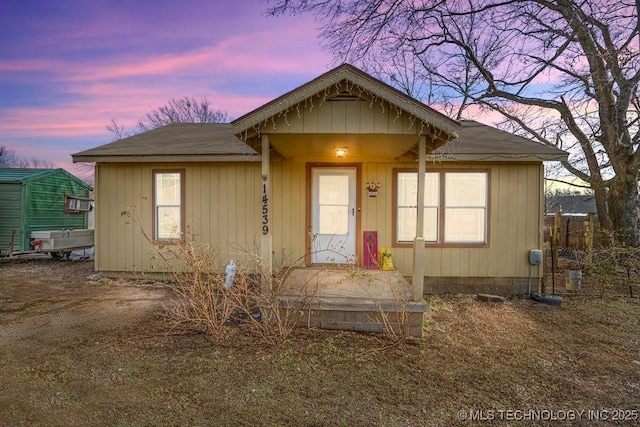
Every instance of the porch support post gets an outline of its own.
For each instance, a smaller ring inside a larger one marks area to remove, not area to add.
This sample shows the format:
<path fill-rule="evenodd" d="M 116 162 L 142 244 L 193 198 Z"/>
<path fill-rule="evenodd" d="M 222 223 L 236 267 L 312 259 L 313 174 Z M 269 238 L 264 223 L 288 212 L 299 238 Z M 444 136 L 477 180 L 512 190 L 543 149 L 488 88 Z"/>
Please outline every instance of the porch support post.
<path fill-rule="evenodd" d="M 270 143 L 268 134 L 261 134 L 261 154 L 262 196 L 261 227 L 262 231 L 260 255 L 261 259 L 261 263 L 260 268 L 262 276 L 262 282 L 272 289 L 272 237 L 270 219 L 270 189 L 271 185 L 270 172 Z"/>
<path fill-rule="evenodd" d="M 424 231 L 424 206 L 425 186 L 424 182 L 426 169 L 426 136 L 422 135 L 419 138 L 418 172 L 417 191 L 417 210 L 416 233 L 416 237 L 414 241 L 414 261 L 412 297 L 413 301 L 422 301 L 424 297 L 424 282 L 425 260 L 425 240 L 423 235 Z"/>

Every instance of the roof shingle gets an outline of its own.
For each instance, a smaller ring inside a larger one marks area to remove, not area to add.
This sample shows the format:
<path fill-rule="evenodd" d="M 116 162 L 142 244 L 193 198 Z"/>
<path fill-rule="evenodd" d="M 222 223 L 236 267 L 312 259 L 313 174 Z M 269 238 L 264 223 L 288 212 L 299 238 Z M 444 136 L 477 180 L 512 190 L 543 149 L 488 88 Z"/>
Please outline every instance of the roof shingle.
<path fill-rule="evenodd" d="M 231 124 L 215 123 L 176 123 L 154 129 L 101 146 L 74 154 L 73 158 L 75 162 L 114 161 L 142 161 L 167 160 L 167 157 L 174 157 L 183 161 L 187 158 L 196 157 L 201 161 L 215 157 L 219 160 L 231 160 L 239 157 L 249 161 L 251 156 L 259 159 L 259 154 L 235 136 Z"/>

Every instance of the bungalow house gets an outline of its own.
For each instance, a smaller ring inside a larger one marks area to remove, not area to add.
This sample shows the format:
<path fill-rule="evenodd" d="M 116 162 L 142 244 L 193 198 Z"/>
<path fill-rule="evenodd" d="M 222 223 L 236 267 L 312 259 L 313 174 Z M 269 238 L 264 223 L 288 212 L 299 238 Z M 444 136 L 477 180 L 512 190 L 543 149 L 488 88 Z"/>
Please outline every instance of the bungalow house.
<path fill-rule="evenodd" d="M 543 162 L 566 159 L 567 153 L 471 120 L 458 122 L 346 63 L 227 124 L 172 124 L 72 155 L 74 162 L 95 162 L 96 212 L 95 268 L 107 275 L 135 274 L 163 269 L 153 256 L 152 243 L 168 244 L 189 232 L 219 250 L 222 262 L 252 263 L 250 253 L 259 254 L 269 267 L 296 266 L 306 268 L 339 264 L 365 268 L 377 267 L 375 249 L 389 248 L 396 271 L 412 280 L 414 300 L 429 292 L 459 292 L 526 293 L 530 278 L 529 251 L 543 246 Z M 120 213 L 133 205 L 140 224 L 154 243 L 147 241 Z M 543 269 L 533 268 L 533 279 L 538 281 Z"/>

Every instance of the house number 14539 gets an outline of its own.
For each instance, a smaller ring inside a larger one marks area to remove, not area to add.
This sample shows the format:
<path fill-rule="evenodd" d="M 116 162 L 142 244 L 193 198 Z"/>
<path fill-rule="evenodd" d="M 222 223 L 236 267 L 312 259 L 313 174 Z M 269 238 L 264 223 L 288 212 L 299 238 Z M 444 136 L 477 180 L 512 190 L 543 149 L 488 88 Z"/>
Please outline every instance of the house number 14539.
<path fill-rule="evenodd" d="M 263 235 L 267 235 L 269 231 L 269 224 L 268 211 L 269 213 L 268 205 L 268 201 L 267 186 L 266 182 L 263 182 L 262 201 L 262 231 Z"/>

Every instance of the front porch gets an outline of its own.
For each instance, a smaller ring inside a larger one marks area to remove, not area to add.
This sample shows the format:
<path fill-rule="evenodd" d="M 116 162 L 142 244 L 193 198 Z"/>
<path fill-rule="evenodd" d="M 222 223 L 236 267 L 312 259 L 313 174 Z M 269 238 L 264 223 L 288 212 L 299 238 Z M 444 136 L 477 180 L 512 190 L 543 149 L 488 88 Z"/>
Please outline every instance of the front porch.
<path fill-rule="evenodd" d="M 296 324 L 303 327 L 360 331 L 365 332 L 390 333 L 418 337 L 422 336 L 422 326 L 423 316 L 428 307 L 424 300 L 411 301 L 412 287 L 398 271 L 365 270 L 354 267 L 341 268 L 333 267 L 309 267 L 293 268 L 287 271 L 279 285 L 277 304 L 281 310 L 303 312 Z"/>

